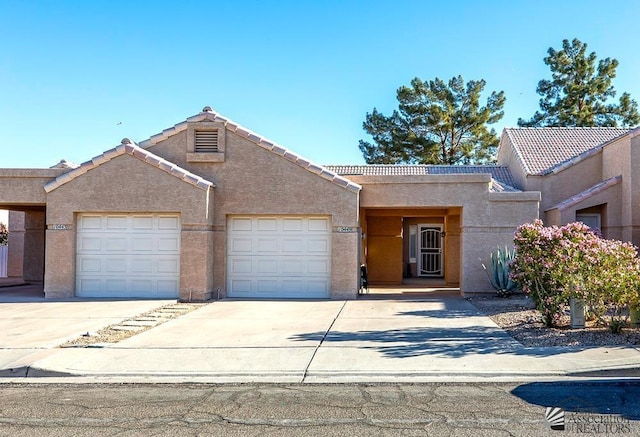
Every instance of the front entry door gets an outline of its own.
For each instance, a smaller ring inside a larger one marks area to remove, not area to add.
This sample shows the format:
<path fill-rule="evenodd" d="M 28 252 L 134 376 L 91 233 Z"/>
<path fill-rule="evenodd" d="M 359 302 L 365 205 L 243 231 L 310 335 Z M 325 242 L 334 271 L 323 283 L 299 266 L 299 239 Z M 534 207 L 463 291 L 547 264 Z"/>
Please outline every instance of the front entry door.
<path fill-rule="evenodd" d="M 419 227 L 418 241 L 419 239 L 419 253 L 418 276 L 425 277 L 443 277 L 442 261 L 443 257 L 442 242 L 442 225 L 431 225 L 421 224 Z"/>

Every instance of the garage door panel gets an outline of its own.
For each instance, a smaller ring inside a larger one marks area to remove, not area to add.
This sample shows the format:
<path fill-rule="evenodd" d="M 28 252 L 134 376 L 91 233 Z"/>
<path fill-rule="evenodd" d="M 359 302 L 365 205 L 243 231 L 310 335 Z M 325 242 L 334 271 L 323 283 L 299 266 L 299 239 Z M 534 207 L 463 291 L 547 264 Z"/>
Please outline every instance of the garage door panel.
<path fill-rule="evenodd" d="M 288 219 L 290 218 L 285 218 L 282 222 L 282 227 L 283 231 L 293 231 L 298 232 L 303 230 L 303 219 L 301 218 L 296 218 Z"/>
<path fill-rule="evenodd" d="M 260 238 L 256 240 L 257 244 L 255 245 L 255 249 L 258 254 L 274 254 L 278 253 L 278 239 L 274 237 L 270 237 L 268 238 Z"/>
<path fill-rule="evenodd" d="M 115 230 L 122 231 L 127 229 L 128 225 L 127 216 L 106 216 L 106 230 Z"/>
<path fill-rule="evenodd" d="M 242 254 L 251 253 L 253 245 L 252 244 L 252 240 L 249 238 L 244 238 L 236 237 L 231 241 L 230 248 L 230 252 L 228 253 L 235 254 Z"/>
<path fill-rule="evenodd" d="M 307 217 L 303 216 L 287 217 L 230 217 L 228 221 L 227 289 L 229 297 L 300 298 L 325 298 L 329 296 L 330 286 L 330 260 L 331 256 L 330 243 L 330 219 L 325 217 Z"/>
<path fill-rule="evenodd" d="M 180 231 L 180 227 L 179 218 L 174 216 L 158 216 L 158 229 L 165 230 L 171 230 Z"/>
<path fill-rule="evenodd" d="M 325 280 L 309 280 L 307 283 L 309 293 L 314 294 L 319 294 L 328 293 L 329 289 L 329 281 Z"/>
<path fill-rule="evenodd" d="M 329 238 L 316 239 L 318 238 L 312 238 L 307 241 L 307 252 L 315 254 L 324 254 L 329 255 L 329 250 L 330 245 L 328 239 Z"/>
<path fill-rule="evenodd" d="M 150 294 L 153 290 L 153 281 L 149 279 L 132 279 L 130 283 L 131 283 L 130 288 L 132 292 L 137 293 L 146 293 Z"/>
<path fill-rule="evenodd" d="M 252 232 L 252 227 L 253 221 L 249 218 L 244 218 L 236 217 L 230 219 L 230 230 L 237 233 L 240 232 Z"/>
<path fill-rule="evenodd" d="M 146 237 L 135 237 L 131 239 L 131 251 L 135 253 L 136 252 L 154 252 L 154 240 L 152 236 Z"/>
<path fill-rule="evenodd" d="M 81 279 L 78 281 L 78 285 L 86 294 L 100 293 L 100 286 L 102 281 L 98 279 Z"/>
<path fill-rule="evenodd" d="M 131 225 L 133 230 L 153 230 L 153 217 L 145 216 L 133 216 Z"/>
<path fill-rule="evenodd" d="M 310 218 L 308 222 L 308 230 L 311 231 L 330 232 L 330 224 L 328 218 Z"/>
<path fill-rule="evenodd" d="M 78 228 L 76 266 L 76 292 L 77 296 L 98 297 L 177 297 L 179 292 L 180 248 L 180 229 L 178 216 L 147 214 L 113 214 L 103 215 L 90 214 L 78 216 Z"/>
<path fill-rule="evenodd" d="M 178 238 L 159 238 L 157 247 L 159 252 L 178 252 L 180 244 Z"/>
<path fill-rule="evenodd" d="M 127 239 L 125 238 L 115 236 L 107 234 L 107 235 L 102 236 L 102 242 L 101 246 L 104 247 L 107 252 L 127 252 Z"/>
<path fill-rule="evenodd" d="M 131 273 L 136 274 L 148 274 L 154 272 L 154 263 L 152 259 L 134 259 L 136 258 L 130 260 Z"/>
<path fill-rule="evenodd" d="M 330 271 L 330 265 L 329 260 L 323 259 L 310 259 L 306 264 L 308 268 L 307 273 L 311 275 L 315 274 L 324 275 L 328 275 Z"/>
<path fill-rule="evenodd" d="M 104 263 L 105 267 L 104 272 L 107 274 L 127 274 L 127 260 L 120 258 L 107 258 Z"/>
<path fill-rule="evenodd" d="M 102 216 L 84 216 L 79 222 L 79 229 L 88 230 L 98 230 L 102 228 Z"/>
<path fill-rule="evenodd" d="M 169 297 L 175 294 L 175 290 L 177 290 L 179 285 L 177 280 L 169 279 L 171 280 L 163 280 L 161 279 L 157 281 L 157 294 L 161 297 Z"/>
<path fill-rule="evenodd" d="M 79 263 L 78 267 L 81 273 L 100 273 L 102 270 L 102 263 L 100 259 L 96 258 L 82 258 Z"/>
<path fill-rule="evenodd" d="M 257 221 L 257 231 L 262 232 L 278 231 L 278 220 L 275 218 L 259 218 Z"/>
<path fill-rule="evenodd" d="M 302 238 L 294 239 L 286 238 L 282 240 L 282 253 L 289 255 L 292 254 L 300 254 L 304 253 L 303 248 L 305 244 L 304 240 Z"/>
<path fill-rule="evenodd" d="M 102 251 L 102 240 L 100 237 L 84 236 L 79 239 L 78 244 L 78 250 L 83 252 Z"/>
<path fill-rule="evenodd" d="M 229 271 L 233 274 L 239 274 L 250 273 L 253 271 L 251 258 L 234 258 L 230 260 Z"/>
<path fill-rule="evenodd" d="M 305 272 L 305 262 L 300 259 L 286 259 L 281 262 L 282 269 L 280 273 L 287 275 L 303 275 Z"/>
<path fill-rule="evenodd" d="M 258 274 L 265 275 L 275 275 L 279 274 L 279 265 L 278 261 L 274 259 L 269 259 L 261 258 L 254 261 L 256 268 L 254 269 Z"/>
<path fill-rule="evenodd" d="M 175 275 L 179 273 L 179 263 L 177 259 L 173 258 L 168 258 L 164 259 L 159 259 L 156 264 L 157 268 L 157 274 L 170 274 Z"/>

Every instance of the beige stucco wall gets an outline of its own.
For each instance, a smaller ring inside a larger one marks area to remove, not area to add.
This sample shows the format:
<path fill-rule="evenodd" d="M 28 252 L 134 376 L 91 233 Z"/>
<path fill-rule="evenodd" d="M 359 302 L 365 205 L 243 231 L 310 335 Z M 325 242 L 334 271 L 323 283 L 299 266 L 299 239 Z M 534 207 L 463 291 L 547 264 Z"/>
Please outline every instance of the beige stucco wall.
<path fill-rule="evenodd" d="M 331 244 L 333 257 L 331 298 L 356 298 L 359 287 L 359 260 L 357 255 L 359 250 L 358 194 L 335 184 L 270 151 L 264 149 L 246 138 L 227 130 L 225 136 L 225 154 L 223 162 L 189 162 L 187 158 L 188 144 L 186 130 L 148 148 L 149 151 L 175 163 L 188 170 L 216 184 L 216 205 L 213 218 L 214 233 L 213 238 L 213 297 L 226 297 L 226 270 L 227 220 L 230 215 L 330 215 L 333 228 Z M 352 232 L 338 232 L 339 227 L 350 227 Z"/>
<path fill-rule="evenodd" d="M 211 239 L 214 202 L 212 189 L 206 190 L 196 187 L 130 155 L 124 154 L 93 169 L 50 192 L 47 199 L 47 210 L 45 296 L 50 297 L 69 297 L 74 295 L 75 285 L 75 266 L 76 218 L 78 213 L 105 213 L 109 212 L 132 213 L 162 212 L 179 214 L 182 228 L 181 237 L 180 299 L 205 300 L 212 293 L 210 277 L 206 274 L 212 262 L 212 247 L 208 243 Z M 52 229 L 54 225 L 66 225 L 70 228 L 66 230 Z"/>
<path fill-rule="evenodd" d="M 43 206 L 46 202 L 46 193 L 43 186 L 68 170 L 60 169 L 3 169 L 0 172 L 0 207 L 4 207 L 8 209 L 27 207 L 35 205 Z"/>
<path fill-rule="evenodd" d="M 636 198 L 638 192 L 634 177 L 640 170 L 640 156 L 634 156 L 640 145 L 634 149 L 631 144 L 631 136 L 627 135 L 609 143 L 599 152 L 586 159 L 575 162 L 572 166 L 563 169 L 554 174 L 542 176 L 530 176 L 529 186 L 538 188 L 542 193 L 543 200 L 541 210 L 545 211 L 544 220 L 547 225 L 561 225 L 575 221 L 577 212 L 584 209 L 601 207 L 603 231 L 606 237 L 626 241 L 632 241 L 636 244 L 640 243 L 639 226 L 635 224 L 634 217 L 640 221 L 640 197 Z M 614 185 L 575 204 L 558 209 L 553 207 L 559 203 L 603 181 L 618 176 L 622 176 L 621 183 Z"/>
<path fill-rule="evenodd" d="M 527 184 L 527 178 L 519 160 L 517 159 L 512 146 L 508 139 L 505 131 L 503 131 L 500 142 L 496 159 L 497 164 L 508 166 L 516 185 L 516 188 L 524 190 Z"/>
<path fill-rule="evenodd" d="M 630 173 L 631 177 L 627 178 L 627 182 L 623 176 L 623 193 L 628 192 L 631 194 L 630 200 L 631 208 L 631 236 L 630 240 L 635 246 L 640 246 L 640 190 L 637 188 L 640 187 L 640 131 L 636 129 L 630 133 Z"/>
<path fill-rule="evenodd" d="M 624 205 L 622 192 L 623 184 L 617 184 L 578 203 L 561 209 L 556 208 L 545 211 L 545 225 L 550 226 L 555 225 L 560 226 L 572 222 L 576 220 L 576 214 L 581 210 L 596 207 L 601 205 L 605 205 L 601 211 L 602 229 L 605 238 L 623 240 L 623 232 L 622 217 L 620 213 Z"/>
<path fill-rule="evenodd" d="M 598 153 L 558 172 L 542 176 L 529 176 L 527 180 L 526 189 L 529 191 L 540 191 L 542 195 L 540 210 L 544 211 L 552 207 L 558 203 L 583 191 L 602 181 L 602 153 Z"/>
<path fill-rule="evenodd" d="M 490 174 L 458 175 L 401 176 L 360 176 L 349 178 L 363 186 L 361 197 L 362 208 L 407 207 L 460 207 L 462 212 L 461 216 L 459 241 L 461 256 L 460 264 L 461 278 L 460 285 L 462 293 L 493 292 L 478 259 L 487 259 L 490 253 L 498 245 L 512 245 L 514 232 L 518 226 L 538 218 L 540 192 L 489 193 Z"/>

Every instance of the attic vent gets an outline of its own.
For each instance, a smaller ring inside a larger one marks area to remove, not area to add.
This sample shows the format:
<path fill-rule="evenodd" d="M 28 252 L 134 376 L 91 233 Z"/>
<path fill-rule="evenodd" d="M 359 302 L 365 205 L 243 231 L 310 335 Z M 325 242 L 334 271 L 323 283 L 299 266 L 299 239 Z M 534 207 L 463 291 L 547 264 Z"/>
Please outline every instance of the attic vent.
<path fill-rule="evenodd" d="M 195 130 L 195 153 L 212 153 L 218 151 L 218 130 L 202 131 Z"/>

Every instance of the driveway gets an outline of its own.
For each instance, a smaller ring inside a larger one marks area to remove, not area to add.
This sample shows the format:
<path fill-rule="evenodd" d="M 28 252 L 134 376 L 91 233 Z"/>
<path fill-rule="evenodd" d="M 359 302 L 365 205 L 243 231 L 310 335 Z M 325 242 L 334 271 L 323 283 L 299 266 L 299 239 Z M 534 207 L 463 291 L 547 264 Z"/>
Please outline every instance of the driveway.
<path fill-rule="evenodd" d="M 50 350 L 89 331 L 94 332 L 110 325 L 175 301 L 163 300 L 120 301 L 95 300 L 91 301 L 77 299 L 54 301 L 47 300 L 34 294 L 31 286 L 0 288 L 0 369 L 15 367 L 26 359 L 48 355 Z"/>
<path fill-rule="evenodd" d="M 636 366 L 640 363 L 640 352 L 633 348 L 601 348 L 587 349 L 557 348 L 526 348 L 514 340 L 468 302 L 455 294 L 436 294 L 410 299 L 361 299 L 350 301 L 257 301 L 227 300 L 217 301 L 116 344 L 105 347 L 51 349 L 24 359 L 22 364 L 29 367 L 29 376 L 60 374 L 131 381 L 276 382 L 418 381 L 445 378 L 536 378 L 564 376 L 573 372 Z M 57 339 L 87 329 L 90 321 L 75 312 L 94 314 L 94 326 L 132 315 L 160 302 L 87 302 L 51 304 L 33 307 L 38 320 L 52 326 L 73 320 L 76 330 L 60 331 Z M 27 318 L 8 321 L 3 327 L 11 330 L 14 324 L 29 323 Z M 38 343 L 35 335 L 32 345 L 51 346 L 55 341 Z"/>

